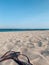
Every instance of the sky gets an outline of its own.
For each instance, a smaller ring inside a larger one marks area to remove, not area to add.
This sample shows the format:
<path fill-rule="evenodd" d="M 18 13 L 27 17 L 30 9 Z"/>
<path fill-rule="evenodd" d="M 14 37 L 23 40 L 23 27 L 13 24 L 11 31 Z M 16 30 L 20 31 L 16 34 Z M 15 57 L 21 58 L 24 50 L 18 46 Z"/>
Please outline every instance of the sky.
<path fill-rule="evenodd" d="M 0 0 L 0 28 L 49 28 L 49 0 Z"/>

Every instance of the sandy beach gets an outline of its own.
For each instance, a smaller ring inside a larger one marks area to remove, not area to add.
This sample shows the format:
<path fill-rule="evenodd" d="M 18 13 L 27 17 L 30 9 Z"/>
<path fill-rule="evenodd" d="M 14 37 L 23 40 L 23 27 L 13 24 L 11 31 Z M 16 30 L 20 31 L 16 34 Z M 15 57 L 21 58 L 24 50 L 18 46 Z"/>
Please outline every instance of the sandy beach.
<path fill-rule="evenodd" d="M 6 52 L 10 50 L 12 51 L 13 50 L 17 52 L 18 51 L 19 51 L 24 54 L 28 56 L 30 60 L 33 65 L 49 65 L 49 31 L 22 31 L 18 32 L 0 32 L 0 57 Z M 12 60 L 6 60 L 8 61 L 1 62 L 0 65 L 18 65 Z"/>

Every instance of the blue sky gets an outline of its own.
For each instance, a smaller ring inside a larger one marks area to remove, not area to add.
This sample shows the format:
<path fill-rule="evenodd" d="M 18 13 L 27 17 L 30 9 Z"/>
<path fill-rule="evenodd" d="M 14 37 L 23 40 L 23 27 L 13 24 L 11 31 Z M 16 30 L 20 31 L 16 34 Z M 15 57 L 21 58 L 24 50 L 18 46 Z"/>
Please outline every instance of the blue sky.
<path fill-rule="evenodd" d="M 0 28 L 49 28 L 49 0 L 0 0 Z"/>

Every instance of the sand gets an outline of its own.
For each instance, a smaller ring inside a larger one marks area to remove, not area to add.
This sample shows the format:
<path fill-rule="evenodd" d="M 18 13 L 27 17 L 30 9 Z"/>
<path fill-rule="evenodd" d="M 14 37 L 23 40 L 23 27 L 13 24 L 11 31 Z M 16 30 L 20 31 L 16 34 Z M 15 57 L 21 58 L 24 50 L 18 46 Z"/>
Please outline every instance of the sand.
<path fill-rule="evenodd" d="M 20 32 L 0 32 L 0 57 L 6 52 L 10 50 L 13 50 L 17 52 L 18 51 L 19 51 L 24 54 L 28 56 L 30 60 L 33 65 L 49 65 L 49 31 L 22 31 Z M 18 65 L 12 60 L 6 60 L 8 61 L 1 62 L 0 65 Z"/>

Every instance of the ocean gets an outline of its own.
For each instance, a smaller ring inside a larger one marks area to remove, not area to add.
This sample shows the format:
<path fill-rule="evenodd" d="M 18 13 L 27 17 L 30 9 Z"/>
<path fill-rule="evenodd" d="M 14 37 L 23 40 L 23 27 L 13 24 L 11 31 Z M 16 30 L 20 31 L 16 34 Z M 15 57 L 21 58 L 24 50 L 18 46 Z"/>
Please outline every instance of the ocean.
<path fill-rule="evenodd" d="M 42 31 L 49 30 L 49 29 L 0 29 L 0 32 L 12 32 L 23 31 Z"/>

